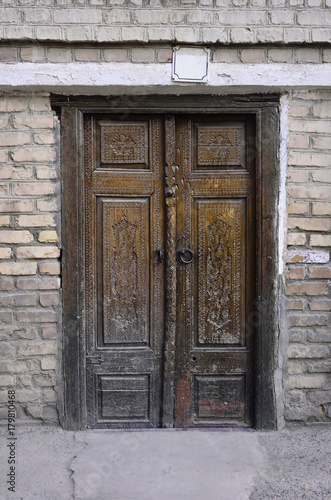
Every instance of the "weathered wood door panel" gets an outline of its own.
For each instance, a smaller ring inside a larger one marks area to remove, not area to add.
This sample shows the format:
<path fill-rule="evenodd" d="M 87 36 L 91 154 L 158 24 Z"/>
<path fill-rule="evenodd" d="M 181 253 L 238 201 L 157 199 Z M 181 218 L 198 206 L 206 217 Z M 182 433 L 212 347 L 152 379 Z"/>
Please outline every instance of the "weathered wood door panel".
<path fill-rule="evenodd" d="M 123 116 L 101 115 L 85 115 L 85 216 L 87 401 L 89 427 L 155 427 L 172 425 L 179 427 L 233 425 L 252 426 L 254 356 L 254 335 L 249 320 L 254 310 L 255 278 L 255 167 L 254 119 L 249 116 L 231 115 L 188 116 L 140 115 Z"/>
<path fill-rule="evenodd" d="M 157 251 L 164 247 L 163 206 L 163 123 L 160 117 L 135 116 L 134 120 L 108 115 L 104 116 L 88 116 L 85 120 L 85 184 L 86 264 L 87 387 L 88 423 L 94 427 L 156 427 L 160 425 L 161 419 L 163 322 L 164 312 L 164 270 Z"/>
<path fill-rule="evenodd" d="M 248 321 L 254 310 L 254 290 L 255 222 L 253 121 L 247 117 L 225 116 L 221 117 L 191 118 L 177 118 L 176 124 L 177 136 L 178 185 L 177 200 L 177 237 L 178 259 L 177 271 L 178 287 L 177 312 L 175 427 L 234 425 L 244 426 L 252 424 L 253 380 L 253 343 L 252 332 Z"/>

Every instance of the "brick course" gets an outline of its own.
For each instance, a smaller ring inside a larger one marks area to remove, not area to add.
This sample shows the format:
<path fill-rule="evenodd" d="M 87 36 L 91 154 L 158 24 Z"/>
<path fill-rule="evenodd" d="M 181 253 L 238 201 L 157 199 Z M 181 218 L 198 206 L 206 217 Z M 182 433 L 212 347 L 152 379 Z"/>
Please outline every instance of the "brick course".
<path fill-rule="evenodd" d="M 116 42 L 191 42 L 214 43 L 218 41 L 226 43 L 303 43 L 330 43 L 330 16 L 329 5 L 314 5 L 316 0 L 307 0 L 307 5 L 301 0 L 293 0 L 289 3 L 284 0 L 273 0 L 268 7 L 265 0 L 252 0 L 248 3 L 244 0 L 202 0 L 198 2 L 191 0 L 168 1 L 155 6 L 141 0 L 124 0 L 120 2 L 106 2 L 99 0 L 67 0 L 63 4 L 55 0 L 49 0 L 46 5 L 27 5 L 21 0 L 12 0 L 0 5 L 0 32 L 3 40 L 63 41 Z M 37 60 L 41 56 L 36 48 L 33 57 Z M 8 49 L 2 58 L 11 57 L 11 53 Z"/>
<path fill-rule="evenodd" d="M 16 47 L 0 45 L 0 62 L 34 62 L 39 63 L 96 62 L 171 63 L 173 44 L 169 44 L 172 32 L 171 28 L 159 28 L 163 30 L 160 41 L 156 35 L 156 28 L 149 28 L 148 32 L 150 43 L 146 44 L 124 43 L 119 46 L 104 45 L 105 39 L 99 39 L 100 45 L 94 47 L 81 45 L 79 48 L 68 45 L 55 47 L 47 41 L 43 42 L 43 47 L 33 45 L 32 42 L 18 42 Z M 262 34 L 262 29 L 258 35 L 259 41 L 263 42 L 263 46 L 258 45 L 254 40 L 252 28 L 232 28 L 228 39 L 225 29 L 207 28 L 202 28 L 207 44 L 213 44 L 210 48 L 212 61 L 220 63 L 252 63 L 261 62 L 273 64 L 274 63 L 321 64 L 331 62 L 331 49 L 321 46 L 315 47 L 298 48 L 291 41 L 286 45 L 275 48 L 276 40 L 268 40 Z M 189 42 L 191 37 L 193 43 L 198 35 L 196 29 L 182 28 L 188 37 L 185 42 Z M 39 121 L 44 119 L 50 128 L 53 128 L 52 117 L 38 117 Z M 18 119 L 24 123 L 26 130 L 29 126 L 29 116 L 23 116 Z M 105 30 L 111 30 L 114 36 L 109 42 L 118 42 L 112 28 L 101 28 Z M 7 117 L 1 117 L 0 124 L 0 129 L 5 125 L 2 121 Z M 131 55 L 138 51 L 138 58 Z M 46 101 L 42 100 L 40 104 L 41 108 Z M 296 116 L 295 109 L 292 116 Z M 146 40 L 145 36 L 140 41 Z M 235 46 L 240 43 L 240 48 Z M 30 124 L 33 129 L 35 124 Z M 18 127 L 22 126 L 17 122 Z"/>

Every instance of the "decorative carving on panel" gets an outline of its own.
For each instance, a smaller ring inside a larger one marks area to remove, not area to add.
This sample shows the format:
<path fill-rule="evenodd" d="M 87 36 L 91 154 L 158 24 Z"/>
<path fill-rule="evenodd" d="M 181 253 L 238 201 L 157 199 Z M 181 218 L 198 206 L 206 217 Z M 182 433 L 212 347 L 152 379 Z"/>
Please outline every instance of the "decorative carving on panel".
<path fill-rule="evenodd" d="M 126 134 L 115 134 L 109 144 L 109 149 L 113 154 L 116 159 L 123 159 L 125 160 L 132 159 L 134 153 L 134 149 L 136 145 L 135 141 L 132 138 L 130 134 Z"/>
<path fill-rule="evenodd" d="M 147 153 L 148 141 L 147 128 L 146 124 L 133 124 L 113 123 L 115 124 L 101 125 L 101 163 L 112 164 L 120 164 L 147 163 Z"/>
<path fill-rule="evenodd" d="M 221 188 L 222 193 L 247 196 L 252 190 L 253 186 L 253 181 L 250 175 L 245 175 L 227 176 L 223 175 L 218 177 L 216 173 L 212 178 L 208 178 L 199 174 L 194 176 L 194 178 L 190 179 L 190 187 L 195 197 L 196 196 L 206 196 L 219 194 Z"/>
<path fill-rule="evenodd" d="M 185 266 L 182 269 L 184 285 L 183 296 L 183 305 L 185 312 L 185 335 L 189 337 L 194 329 L 194 305 L 191 299 L 192 295 L 192 291 L 194 288 L 193 275 L 189 267 Z M 192 194 L 190 189 L 183 189 L 183 220 L 184 238 L 182 242 L 184 245 L 189 247 L 194 245 L 193 241 L 194 241 L 192 229 L 193 201 Z M 190 170 L 192 166 L 192 120 L 186 120 L 182 127 L 182 161 L 184 178 L 189 180 Z"/>
<path fill-rule="evenodd" d="M 107 199 L 102 201 L 103 211 L 103 226 L 102 230 L 103 238 L 102 267 L 103 289 L 102 303 L 103 311 L 103 344 L 148 344 L 149 333 L 149 295 L 146 291 L 149 279 L 148 272 L 149 245 L 148 224 L 148 200 L 125 202 Z"/>
<path fill-rule="evenodd" d="M 240 306 L 241 300 L 240 289 L 245 290 L 242 282 L 243 272 L 241 261 L 241 234 L 244 229 L 240 226 L 241 214 L 241 202 L 221 202 L 198 202 L 199 250 L 198 281 L 198 344 L 209 345 L 237 344 L 241 342 L 240 325 L 241 310 Z"/>
<path fill-rule="evenodd" d="M 170 192 L 175 190 L 175 180 L 176 170 L 179 168 L 175 164 L 175 116 L 167 116 L 165 123 L 165 184 L 166 190 Z"/>
<path fill-rule="evenodd" d="M 217 219 L 212 224 L 208 225 L 208 243 L 207 270 L 207 318 L 209 334 L 213 337 L 221 338 L 223 332 L 226 331 L 225 326 L 232 322 L 231 303 L 231 291 L 232 261 L 230 246 L 230 242 L 231 226 L 224 221 L 222 214 L 218 214 Z"/>
<path fill-rule="evenodd" d="M 95 198 L 93 195 L 91 187 L 91 173 L 93 169 L 92 144 L 93 122 L 91 117 L 85 117 L 84 126 L 84 146 L 85 194 L 85 221 L 86 233 L 90 235 L 94 221 L 94 210 Z M 93 342 L 93 310 L 92 306 L 93 302 L 94 286 L 93 266 L 94 250 L 91 239 L 87 237 L 85 241 L 86 281 L 86 325 L 87 347 L 88 350 L 92 348 Z"/>
<path fill-rule="evenodd" d="M 92 177 L 94 191 L 100 194 L 128 194 L 151 195 L 154 189 L 153 176 L 149 171 L 134 174 L 125 172 L 117 173 L 111 172 L 107 173 L 99 171 L 94 171 Z"/>
<path fill-rule="evenodd" d="M 134 242 L 137 230 L 137 226 L 127 220 L 127 215 L 123 214 L 121 220 L 111 227 L 114 235 L 115 243 L 112 259 L 112 293 L 114 305 L 112 309 L 112 318 L 116 325 L 117 333 L 122 331 L 126 335 L 131 335 L 132 331 L 137 329 L 136 295 L 137 291 L 137 255 L 135 249 Z"/>
<path fill-rule="evenodd" d="M 201 166 L 224 165 L 240 165 L 241 163 L 242 150 L 241 145 L 241 128 L 235 127 L 231 128 L 221 127 L 199 126 L 197 136 L 197 163 Z"/>
<path fill-rule="evenodd" d="M 222 135 L 214 135 L 209 142 L 207 149 L 215 161 L 222 162 L 226 160 L 229 153 L 233 145 L 228 138 Z"/>

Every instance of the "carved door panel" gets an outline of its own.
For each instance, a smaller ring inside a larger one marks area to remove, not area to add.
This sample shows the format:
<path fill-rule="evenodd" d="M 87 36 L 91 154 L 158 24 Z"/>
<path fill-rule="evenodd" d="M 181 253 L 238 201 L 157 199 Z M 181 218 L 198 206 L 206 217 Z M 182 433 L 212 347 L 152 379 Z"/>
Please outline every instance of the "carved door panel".
<path fill-rule="evenodd" d="M 252 425 L 253 382 L 252 369 L 253 341 L 251 324 L 254 307 L 254 262 L 255 248 L 254 240 L 255 214 L 253 122 L 248 117 L 236 116 L 210 117 L 176 118 L 177 174 L 177 304 L 175 427 L 236 425 L 241 426 Z"/>
<path fill-rule="evenodd" d="M 161 359 L 162 355 L 164 303 L 164 270 L 157 250 L 164 248 L 163 205 L 163 123 L 160 117 L 134 116 L 133 120 L 122 116 L 97 115 L 85 117 L 85 204 L 86 276 L 87 390 L 88 425 L 92 427 L 160 427 L 162 386 Z"/>

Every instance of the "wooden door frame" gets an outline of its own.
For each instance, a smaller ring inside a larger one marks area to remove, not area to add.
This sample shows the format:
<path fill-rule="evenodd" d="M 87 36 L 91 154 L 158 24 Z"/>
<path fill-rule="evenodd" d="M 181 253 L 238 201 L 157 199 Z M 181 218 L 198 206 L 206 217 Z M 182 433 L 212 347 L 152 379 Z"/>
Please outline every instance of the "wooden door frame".
<path fill-rule="evenodd" d="M 83 187 L 83 121 L 85 113 L 102 112 L 127 114 L 132 113 L 208 113 L 253 114 L 256 120 L 256 240 L 256 298 L 256 316 L 250 319 L 249 327 L 256 330 L 255 368 L 256 372 L 255 403 L 255 428 L 259 430 L 272 430 L 277 428 L 276 396 L 274 378 L 276 367 L 278 340 L 278 208 L 279 174 L 279 97 L 274 95 L 226 96 L 191 96 L 124 96 L 111 98 L 82 96 L 52 96 L 53 108 L 59 110 L 61 117 L 62 214 L 63 353 L 64 412 L 63 427 L 69 430 L 86 429 L 86 399 L 84 316 L 84 274 Z M 165 390 L 171 390 L 171 380 Z M 167 427 L 171 427 L 171 421 L 168 417 Z M 268 147 L 261 147 L 262 141 Z"/>

